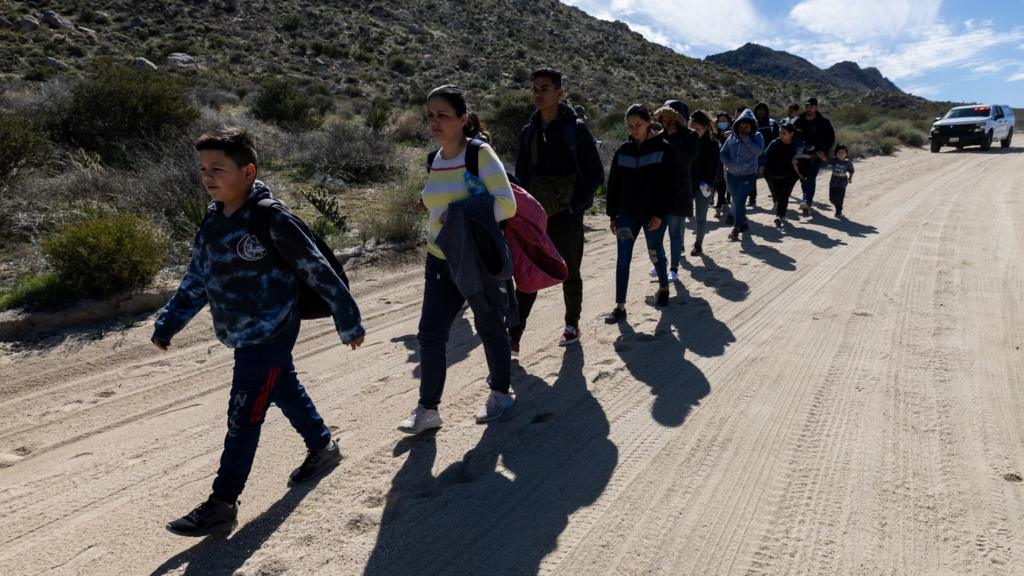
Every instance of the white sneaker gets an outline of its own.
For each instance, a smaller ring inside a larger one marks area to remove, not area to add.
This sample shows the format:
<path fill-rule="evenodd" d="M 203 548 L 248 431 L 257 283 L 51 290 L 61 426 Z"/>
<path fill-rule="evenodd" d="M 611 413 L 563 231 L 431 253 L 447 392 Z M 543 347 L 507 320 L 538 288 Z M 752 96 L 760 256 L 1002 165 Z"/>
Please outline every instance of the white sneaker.
<path fill-rule="evenodd" d="M 408 417 L 399 423 L 398 430 L 406 434 L 415 435 L 431 429 L 435 429 L 441 427 L 443 422 L 437 409 L 427 409 L 419 405 Z"/>
<path fill-rule="evenodd" d="M 476 423 L 485 423 L 499 418 L 516 403 L 513 395 L 499 392 L 491 390 L 484 404 L 476 414 Z"/>
<path fill-rule="evenodd" d="M 649 272 L 649 276 L 652 277 L 657 277 L 657 272 L 656 267 L 652 267 Z"/>
<path fill-rule="evenodd" d="M 675 271 L 669 270 L 667 274 L 668 282 L 672 283 L 677 281 L 678 279 L 678 273 Z"/>

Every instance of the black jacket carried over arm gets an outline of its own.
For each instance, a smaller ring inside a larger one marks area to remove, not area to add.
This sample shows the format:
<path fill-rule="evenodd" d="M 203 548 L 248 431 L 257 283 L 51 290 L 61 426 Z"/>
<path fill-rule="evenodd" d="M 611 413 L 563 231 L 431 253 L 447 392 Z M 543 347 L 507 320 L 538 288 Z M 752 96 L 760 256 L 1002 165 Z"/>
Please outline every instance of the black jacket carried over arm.
<path fill-rule="evenodd" d="M 835 134 L 834 129 L 830 121 L 818 112 L 813 120 L 809 119 L 802 115 L 795 121 L 794 126 L 798 136 L 806 148 L 813 147 L 815 152 L 821 151 L 826 154 L 830 154 L 831 149 L 835 143 Z"/>
<path fill-rule="evenodd" d="M 698 150 L 691 169 L 691 180 L 693 195 L 700 194 L 699 187 L 702 182 L 713 187 L 719 172 L 719 159 L 720 145 L 706 133 L 705 137 L 698 139 Z"/>
<path fill-rule="evenodd" d="M 594 139 L 589 130 L 569 105 L 561 102 L 558 117 L 545 128 L 542 124 L 540 112 L 535 112 L 521 134 L 515 169 L 515 174 L 526 190 L 530 191 L 530 182 L 534 175 L 561 176 L 577 175 L 577 184 L 571 207 L 574 213 L 586 211 L 592 206 L 596 190 L 605 182 L 604 168 Z M 576 155 L 575 159 L 564 136 L 569 124 L 575 135 Z M 537 139 L 537 163 L 533 165 L 532 142 Z"/>
<path fill-rule="evenodd" d="M 699 144 L 699 139 L 694 131 L 688 128 L 682 128 L 673 134 L 662 133 L 663 138 L 672 146 L 674 153 L 678 187 L 673 195 L 668 213 L 688 217 L 693 216 L 693 196 L 695 192 L 692 186 L 691 177 L 692 166 L 697 155 Z"/>
<path fill-rule="evenodd" d="M 632 138 L 621 145 L 614 156 L 610 170 L 607 188 L 606 214 L 612 218 L 623 215 L 646 219 L 656 216 L 662 218 L 669 212 L 674 192 L 678 187 L 678 173 L 676 168 L 673 147 L 659 134 L 653 134 L 640 145 Z"/>

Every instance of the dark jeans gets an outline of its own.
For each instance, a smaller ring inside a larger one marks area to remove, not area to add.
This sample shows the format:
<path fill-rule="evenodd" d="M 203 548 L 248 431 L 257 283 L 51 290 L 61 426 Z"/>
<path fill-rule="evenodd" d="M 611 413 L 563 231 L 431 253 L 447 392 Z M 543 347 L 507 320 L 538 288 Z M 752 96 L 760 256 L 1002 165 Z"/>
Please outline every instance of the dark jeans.
<path fill-rule="evenodd" d="M 730 192 L 732 196 L 732 204 L 734 220 L 733 226 L 736 230 L 743 231 L 747 230 L 748 226 L 746 214 L 746 199 L 756 180 L 756 174 L 737 176 L 728 173 L 726 176 Z"/>
<path fill-rule="evenodd" d="M 843 210 L 843 206 L 846 192 L 846 187 L 830 187 L 829 193 L 830 201 L 835 207 L 836 212 L 840 214 Z"/>
<path fill-rule="evenodd" d="M 709 207 L 712 201 L 712 197 L 705 197 L 702 192 L 698 189 L 695 194 L 695 205 L 694 209 L 695 229 L 695 241 L 697 245 L 701 245 L 707 230 L 707 215 Z"/>
<path fill-rule="evenodd" d="M 421 366 L 420 403 L 424 408 L 436 409 L 440 402 L 446 380 L 447 364 L 446 348 L 451 327 L 466 301 L 453 280 L 447 262 L 429 254 L 426 260 L 424 294 L 418 333 Z M 505 324 L 506 311 L 495 305 L 485 312 L 472 306 L 475 329 L 482 341 L 489 370 L 488 382 L 491 389 L 505 393 L 509 393 L 511 378 L 511 352 L 509 336 Z M 496 292 L 500 289 L 495 283 L 484 288 Z"/>
<path fill-rule="evenodd" d="M 715 182 L 715 188 L 717 195 L 715 207 L 718 209 L 727 207 L 730 201 L 727 184 L 724 178 L 723 179 Z"/>
<path fill-rule="evenodd" d="M 684 248 L 684 234 L 685 230 L 684 223 L 684 216 L 672 214 L 667 214 L 662 225 L 667 226 L 667 233 L 669 237 L 670 250 L 669 259 L 669 268 L 674 271 L 677 270 L 681 261 Z"/>
<path fill-rule="evenodd" d="M 795 175 L 791 177 L 778 179 L 772 178 L 765 178 L 771 191 L 773 200 L 776 204 L 776 218 L 785 218 L 788 208 L 790 197 L 798 179 Z"/>
<path fill-rule="evenodd" d="M 816 189 L 817 178 L 821 165 L 820 159 L 815 156 L 814 158 L 801 162 L 800 167 L 800 172 L 805 177 L 801 183 L 803 196 L 803 202 L 809 206 L 812 206 Z"/>
<path fill-rule="evenodd" d="M 636 218 L 624 215 L 619 215 L 616 220 L 617 233 L 616 304 L 625 304 L 628 286 L 633 249 L 638 233 L 643 229 L 649 256 L 656 269 L 660 287 L 668 287 L 667 268 L 667 262 L 663 245 L 665 232 L 668 225 L 663 221 L 657 230 L 652 231 L 646 226 L 650 219 Z"/>
<path fill-rule="evenodd" d="M 562 288 L 565 305 L 565 324 L 578 328 L 582 310 L 583 290 L 581 271 L 584 249 L 583 211 L 574 214 L 567 211 L 549 217 L 547 227 L 548 234 L 556 248 L 566 262 L 568 270 L 568 277 L 562 284 Z M 509 331 L 512 341 L 519 341 L 524 333 L 529 315 L 537 298 L 537 293 L 524 293 L 516 291 L 519 309 L 519 323 Z"/>
<path fill-rule="evenodd" d="M 322 449 L 330 443 L 331 434 L 297 377 L 291 354 L 299 331 L 299 321 L 281 337 L 270 342 L 234 349 L 235 360 L 228 410 L 228 429 L 218 471 L 213 484 L 213 493 L 220 500 L 233 503 L 242 492 L 250 473 L 267 409 L 271 403 L 276 404 L 303 439 L 308 449 Z"/>
<path fill-rule="evenodd" d="M 752 206 L 756 204 L 756 200 L 758 191 L 757 186 L 757 179 L 755 179 L 753 186 L 749 195 L 748 196 L 748 201 Z"/>

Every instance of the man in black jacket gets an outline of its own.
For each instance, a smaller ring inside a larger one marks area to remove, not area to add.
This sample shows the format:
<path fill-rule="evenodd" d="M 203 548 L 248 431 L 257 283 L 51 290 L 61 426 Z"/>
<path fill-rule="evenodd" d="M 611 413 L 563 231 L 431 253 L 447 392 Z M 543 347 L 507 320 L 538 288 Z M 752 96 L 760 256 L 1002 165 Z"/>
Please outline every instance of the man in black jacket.
<path fill-rule="evenodd" d="M 565 94 L 562 72 L 542 67 L 531 74 L 533 96 L 536 110 L 522 131 L 516 165 L 515 175 L 529 192 L 537 198 L 549 213 L 547 231 L 554 244 L 567 263 L 569 275 L 563 286 L 565 305 L 565 328 L 559 342 L 562 347 L 579 341 L 579 321 L 582 309 L 582 287 L 581 268 L 584 244 L 583 218 L 587 210 L 592 206 L 595 192 L 604 183 L 604 169 L 593 137 L 573 108 L 563 102 Z M 537 294 L 518 293 L 520 323 L 510 330 L 513 354 L 518 355 L 520 341 Z"/>
<path fill-rule="evenodd" d="M 808 215 L 812 206 L 816 187 L 816 179 L 822 163 L 826 161 L 835 141 L 835 133 L 831 122 L 818 112 L 818 100 L 813 97 L 807 100 L 805 104 L 805 112 L 793 124 L 796 129 L 797 138 L 804 144 L 804 154 L 811 156 L 800 164 L 800 171 L 803 176 L 801 183 L 803 195 L 801 209 L 804 215 Z"/>

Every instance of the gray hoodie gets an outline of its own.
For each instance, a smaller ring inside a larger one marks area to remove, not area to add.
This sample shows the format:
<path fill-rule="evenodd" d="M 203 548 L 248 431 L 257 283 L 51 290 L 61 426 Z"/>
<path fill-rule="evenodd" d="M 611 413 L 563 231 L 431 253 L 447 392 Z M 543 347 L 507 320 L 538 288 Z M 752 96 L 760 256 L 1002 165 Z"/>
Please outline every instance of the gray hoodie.
<path fill-rule="evenodd" d="M 734 121 L 732 133 L 723 144 L 720 153 L 720 159 L 726 172 L 734 176 L 749 176 L 756 175 L 759 168 L 764 147 L 764 141 L 762 135 L 757 132 L 757 121 L 751 109 L 747 109 Z M 743 123 L 748 123 L 752 128 L 751 134 L 743 138 L 738 137 L 738 126 Z"/>

